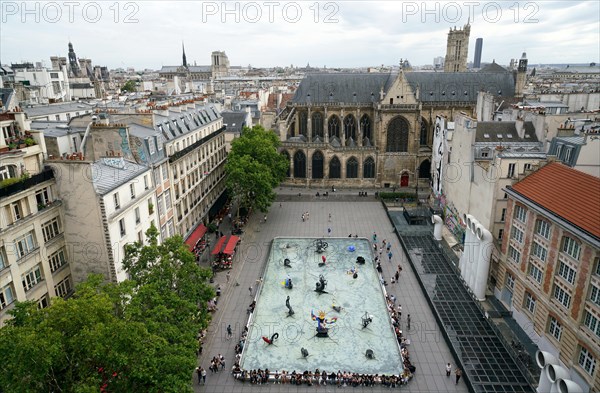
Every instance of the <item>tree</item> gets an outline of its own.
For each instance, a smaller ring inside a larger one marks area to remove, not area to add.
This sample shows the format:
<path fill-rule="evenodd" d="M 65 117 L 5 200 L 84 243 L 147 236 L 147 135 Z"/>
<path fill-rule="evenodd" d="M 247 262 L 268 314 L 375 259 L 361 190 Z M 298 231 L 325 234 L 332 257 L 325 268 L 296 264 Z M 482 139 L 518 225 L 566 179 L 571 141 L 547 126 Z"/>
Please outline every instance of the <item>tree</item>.
<path fill-rule="evenodd" d="M 265 213 L 275 198 L 273 190 L 286 176 L 289 164 L 285 157 L 278 153 L 277 149 L 280 143 L 276 134 L 266 130 L 261 126 L 257 125 L 251 128 L 244 127 L 241 137 L 233 141 L 226 168 L 228 177 L 226 183 L 229 193 L 240 202 L 238 206 L 250 209 L 255 208 Z"/>
<path fill-rule="evenodd" d="M 128 245 L 125 260 L 126 267 L 132 279 L 118 284 L 106 283 L 101 275 L 92 275 L 78 287 L 73 296 L 67 300 L 54 298 L 50 307 L 39 310 L 34 302 L 18 303 L 11 312 L 13 317 L 0 332 L 0 352 L 4 355 L 0 365 L 0 387 L 3 391 L 20 392 L 54 391 L 69 392 L 188 392 L 192 390 L 190 375 L 196 364 L 197 332 L 207 326 L 209 319 L 205 303 L 214 296 L 214 291 L 207 283 L 211 271 L 199 268 L 179 235 L 158 246 L 156 228 L 152 227 L 147 233 L 149 245 L 138 244 Z"/>
<path fill-rule="evenodd" d="M 134 92 L 137 90 L 136 86 L 136 82 L 133 80 L 129 80 L 121 87 L 121 91 L 124 92 Z"/>

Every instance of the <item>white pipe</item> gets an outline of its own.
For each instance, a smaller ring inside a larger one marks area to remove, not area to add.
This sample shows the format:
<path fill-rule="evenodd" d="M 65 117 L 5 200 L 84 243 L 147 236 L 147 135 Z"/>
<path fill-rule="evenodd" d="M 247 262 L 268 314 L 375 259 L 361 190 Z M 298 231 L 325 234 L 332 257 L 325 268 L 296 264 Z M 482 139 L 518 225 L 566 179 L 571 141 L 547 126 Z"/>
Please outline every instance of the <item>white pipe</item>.
<path fill-rule="evenodd" d="M 470 254 L 471 256 L 468 262 L 467 277 L 466 281 L 468 286 L 473 290 L 474 284 L 474 280 L 476 269 L 477 264 L 479 259 L 479 252 L 480 244 L 479 240 L 476 235 L 476 228 L 481 225 L 475 218 L 471 218 L 471 223 L 470 230 L 472 234 L 470 247 L 471 249 Z"/>
<path fill-rule="evenodd" d="M 442 240 L 442 232 L 443 222 L 440 216 L 436 215 L 432 215 L 432 223 L 434 224 L 434 228 L 433 235 L 435 240 L 440 241 Z"/>
<path fill-rule="evenodd" d="M 80 152 L 83 154 L 85 154 L 84 150 L 86 141 L 90 131 L 91 125 L 95 122 L 93 121 L 89 123 L 87 127 L 83 138 L 80 147 Z"/>
<path fill-rule="evenodd" d="M 547 375 L 547 370 L 546 370 L 549 366 L 550 365 L 546 365 L 545 367 L 541 369 L 539 381 L 538 382 L 537 393 L 548 393 L 551 389 L 552 384 L 549 379 Z"/>
<path fill-rule="evenodd" d="M 463 219 L 466 225 L 465 235 L 463 247 L 463 253 L 460 259 L 459 264 L 460 273 L 463 281 L 466 281 L 467 274 L 468 268 L 468 262 L 470 258 L 470 250 L 471 252 L 470 244 L 472 235 L 469 228 L 472 216 L 468 214 L 464 214 Z"/>
<path fill-rule="evenodd" d="M 565 379 L 559 379 L 556 384 L 558 387 L 558 391 L 561 393 L 583 393 L 583 390 L 580 385 L 571 380 Z"/>
<path fill-rule="evenodd" d="M 480 301 L 484 301 L 490 266 L 490 259 L 492 252 L 493 242 L 493 238 L 490 232 L 482 226 L 478 228 L 478 238 L 480 238 L 480 257 L 477 266 L 473 291 L 476 297 Z"/>
<path fill-rule="evenodd" d="M 570 377 L 569 371 L 560 365 L 555 365 L 551 364 L 546 368 L 548 378 L 551 384 L 550 393 L 559 393 L 557 381 L 561 379 L 569 379 Z"/>
<path fill-rule="evenodd" d="M 555 356 L 548 352 L 538 350 L 535 356 L 536 362 L 538 366 L 541 370 L 538 384 L 537 393 L 548 393 L 551 389 L 552 384 L 548 376 L 548 372 L 547 368 L 551 365 L 558 365 L 558 360 Z"/>

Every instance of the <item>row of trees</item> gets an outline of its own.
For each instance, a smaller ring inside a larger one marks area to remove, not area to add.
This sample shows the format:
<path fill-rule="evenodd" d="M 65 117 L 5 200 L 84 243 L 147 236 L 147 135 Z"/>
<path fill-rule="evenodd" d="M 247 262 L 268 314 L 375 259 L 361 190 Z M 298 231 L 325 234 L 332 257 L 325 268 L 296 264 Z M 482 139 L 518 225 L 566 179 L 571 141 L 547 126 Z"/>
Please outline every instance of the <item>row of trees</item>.
<path fill-rule="evenodd" d="M 127 246 L 124 266 L 132 279 L 117 284 L 106 282 L 102 276 L 94 275 L 78 286 L 73 296 L 66 300 L 57 297 L 48 308 L 38 309 L 35 302 L 18 303 L 10 313 L 14 316 L 0 332 L 0 392 L 182 392 L 191 391 L 191 372 L 196 367 L 197 334 L 199 330 L 207 327 L 210 317 L 206 308 L 207 301 L 214 296 L 214 290 L 208 283 L 211 271 L 200 268 L 180 236 L 172 237 L 159 245 L 157 241 L 158 231 L 153 227 L 147 231 L 148 243 L 144 245 L 137 243 Z"/>
<path fill-rule="evenodd" d="M 230 196 L 238 201 L 238 207 L 249 209 L 255 209 L 266 212 L 276 196 L 273 188 L 277 186 L 285 179 L 289 164 L 288 160 L 277 151 L 280 141 L 275 133 L 266 130 L 261 126 L 257 125 L 251 128 L 245 127 L 239 137 L 232 142 L 226 166 L 227 177 L 226 184 Z"/>

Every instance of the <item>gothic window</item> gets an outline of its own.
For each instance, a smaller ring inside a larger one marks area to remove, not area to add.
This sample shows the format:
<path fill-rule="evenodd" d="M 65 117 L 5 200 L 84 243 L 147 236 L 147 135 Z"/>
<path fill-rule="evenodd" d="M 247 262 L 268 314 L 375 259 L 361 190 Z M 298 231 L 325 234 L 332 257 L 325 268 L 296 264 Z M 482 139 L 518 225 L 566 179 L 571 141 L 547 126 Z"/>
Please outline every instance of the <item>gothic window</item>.
<path fill-rule="evenodd" d="M 318 137 L 322 138 L 324 137 L 323 130 L 323 117 L 321 113 L 320 112 L 316 112 L 312 114 L 312 136 L 313 138 L 318 136 Z"/>
<path fill-rule="evenodd" d="M 386 152 L 408 152 L 409 127 L 408 122 L 402 117 L 396 117 L 388 124 L 387 131 L 387 145 Z"/>
<path fill-rule="evenodd" d="M 351 138 L 355 140 L 356 140 L 356 124 L 355 119 L 353 115 L 347 115 L 344 119 L 344 133 L 346 140 L 350 139 Z"/>
<path fill-rule="evenodd" d="M 289 164 L 290 161 L 290 156 L 288 152 L 284 150 L 281 153 L 286 159 Z M 288 167 L 286 175 L 288 177 L 290 177 L 290 167 L 288 164 Z"/>
<path fill-rule="evenodd" d="M 368 157 L 364 162 L 363 167 L 363 178 L 375 178 L 375 163 L 373 158 L 372 157 Z"/>
<path fill-rule="evenodd" d="M 299 115 L 299 134 L 301 135 L 308 136 L 307 129 L 307 124 L 308 122 L 307 117 L 307 113 L 305 112 L 300 112 Z"/>
<path fill-rule="evenodd" d="M 328 122 L 328 134 L 330 138 L 334 136 L 338 138 L 340 138 L 340 121 L 338 117 L 334 115 L 332 116 L 331 116 Z"/>
<path fill-rule="evenodd" d="M 420 146 L 424 146 L 428 144 L 428 124 L 425 119 L 421 118 L 420 131 Z"/>
<path fill-rule="evenodd" d="M 427 159 L 423 161 L 419 167 L 419 178 L 430 178 L 431 176 L 431 164 L 430 160 Z"/>
<path fill-rule="evenodd" d="M 346 178 L 357 178 L 358 176 L 358 162 L 356 158 L 355 157 L 351 157 L 347 162 L 346 167 Z"/>
<path fill-rule="evenodd" d="M 367 138 L 370 140 L 372 139 L 371 130 L 371 124 L 369 116 L 365 113 L 361 118 L 360 124 L 361 126 L 362 134 L 363 138 Z"/>
<path fill-rule="evenodd" d="M 330 161 L 329 166 L 329 178 L 334 179 L 339 179 L 341 176 L 341 166 L 340 162 L 338 158 L 334 156 Z"/>
<path fill-rule="evenodd" d="M 295 153 L 294 158 L 294 177 L 297 178 L 306 178 L 306 157 L 304 153 L 300 150 Z"/>
<path fill-rule="evenodd" d="M 317 151 L 313 154 L 312 159 L 312 178 L 315 179 L 322 179 L 323 177 L 323 163 L 324 159 L 323 154 L 319 151 Z"/>

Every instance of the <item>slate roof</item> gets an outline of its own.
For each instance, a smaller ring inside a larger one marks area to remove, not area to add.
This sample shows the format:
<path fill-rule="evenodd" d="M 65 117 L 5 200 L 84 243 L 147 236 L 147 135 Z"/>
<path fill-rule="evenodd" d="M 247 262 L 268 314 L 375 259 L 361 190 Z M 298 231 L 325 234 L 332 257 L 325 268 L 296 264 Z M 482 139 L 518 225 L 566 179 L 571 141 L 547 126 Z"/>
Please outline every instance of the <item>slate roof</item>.
<path fill-rule="evenodd" d="M 600 241 L 600 179 L 596 177 L 571 168 L 563 164 L 554 162 L 545 166 L 525 178 L 521 181 L 508 188 L 532 202 L 540 206 L 566 221 L 580 228 L 593 236 Z"/>
<path fill-rule="evenodd" d="M 479 72 L 490 73 L 509 73 L 511 72 L 507 69 L 499 65 L 494 61 L 491 63 L 486 65 L 479 70 Z"/>
<path fill-rule="evenodd" d="M 94 188 L 99 195 L 104 195 L 142 174 L 150 169 L 146 166 L 140 165 L 132 161 L 125 160 L 125 167 L 122 169 L 116 168 L 105 164 L 101 159 L 91 164 L 92 170 L 92 179 Z"/>
<path fill-rule="evenodd" d="M 207 72 L 212 73 L 212 68 L 209 64 L 209 66 L 188 66 L 188 70 L 192 73 L 198 73 Z M 163 66 L 159 72 L 160 73 L 175 73 L 179 72 L 178 69 L 184 66 Z"/>
<path fill-rule="evenodd" d="M 521 139 L 518 135 L 515 122 L 488 121 L 484 122 L 479 121 L 477 124 L 475 142 L 492 142 L 496 143 L 500 142 L 504 143 L 523 142 L 538 142 L 533 123 L 529 121 L 523 122 L 524 133 L 525 137 Z"/>
<path fill-rule="evenodd" d="M 42 131 L 45 137 L 60 137 L 79 132 L 70 128 L 66 122 L 56 121 L 32 121 L 29 129 L 34 130 Z"/>
<path fill-rule="evenodd" d="M 249 126 L 245 124 L 246 112 L 225 111 L 220 113 L 223 117 L 223 123 L 227 126 L 226 131 L 231 132 L 241 132 L 244 125 L 245 126 Z"/>
<path fill-rule="evenodd" d="M 169 116 L 154 115 L 155 123 L 155 129 L 162 134 L 166 141 L 170 141 L 178 138 L 196 129 L 214 121 L 221 117 L 217 109 L 212 105 L 194 105 L 196 107 L 180 112 L 169 111 Z"/>
<path fill-rule="evenodd" d="M 29 118 L 39 117 L 54 114 L 69 112 L 81 112 L 83 113 L 87 110 L 93 110 L 95 106 L 91 104 L 84 102 L 79 101 L 77 102 L 63 103 L 46 105 L 42 105 L 26 108 L 23 109 Z"/>
<path fill-rule="evenodd" d="M 420 93 L 420 101 L 424 103 L 431 102 L 476 102 L 479 91 L 484 90 L 496 95 L 509 97 L 514 95 L 514 80 L 511 73 L 485 72 L 469 72 L 455 73 L 433 72 L 407 72 L 403 74 L 415 93 L 418 86 Z M 301 82 L 291 102 L 296 103 L 315 103 L 338 102 L 350 103 L 354 102 L 369 103 L 374 101 L 379 102 L 379 94 L 381 87 L 386 93 L 399 74 L 393 73 L 315 73 L 306 75 Z"/>

